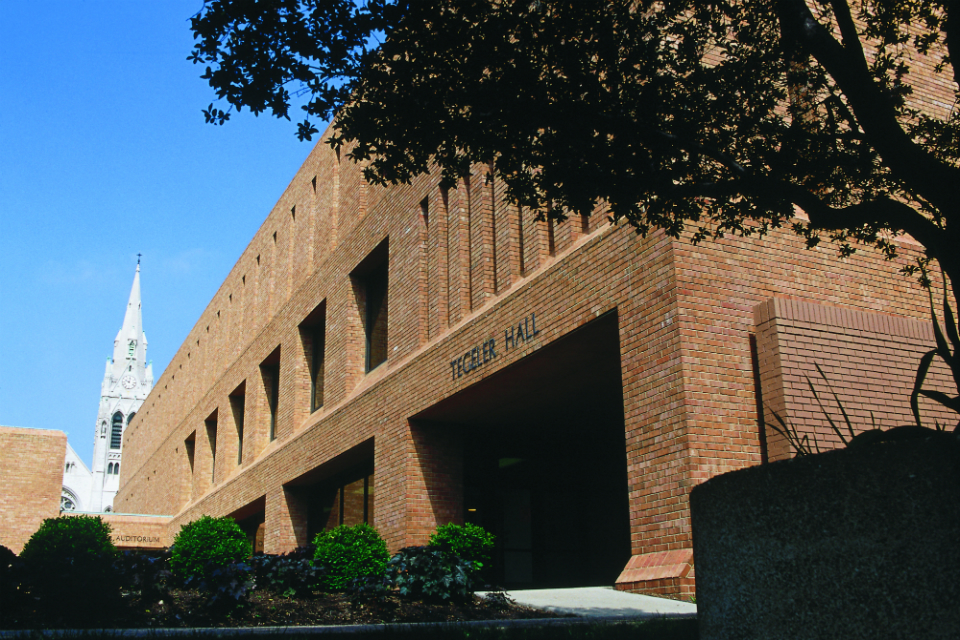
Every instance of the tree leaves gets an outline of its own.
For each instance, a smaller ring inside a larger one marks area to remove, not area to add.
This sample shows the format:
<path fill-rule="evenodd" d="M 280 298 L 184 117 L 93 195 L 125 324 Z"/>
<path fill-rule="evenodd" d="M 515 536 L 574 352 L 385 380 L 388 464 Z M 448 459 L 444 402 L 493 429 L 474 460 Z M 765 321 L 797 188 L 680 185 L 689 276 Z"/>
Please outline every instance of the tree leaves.
<path fill-rule="evenodd" d="M 318 132 L 311 119 L 338 116 L 330 143 L 365 165 L 365 177 L 374 184 L 404 183 L 437 168 L 445 184 L 451 184 L 478 164 L 491 164 L 513 202 L 559 219 L 571 214 L 590 215 L 603 202 L 613 218 L 633 225 L 641 234 L 658 227 L 675 237 L 692 230 L 694 240 L 727 234 L 763 234 L 792 220 L 797 206 L 809 214 L 809 222 L 792 222 L 812 247 L 827 235 L 848 255 L 859 244 L 871 244 L 893 257 L 896 234 L 904 230 L 920 241 L 957 283 L 960 279 L 960 228 L 955 211 L 960 198 L 960 119 L 930 105 L 931 81 L 940 95 L 958 99 L 949 56 L 955 38 L 949 3 L 917 0 L 869 0 L 851 5 L 840 0 L 732 0 L 635 2 L 626 0 L 463 0 L 427 1 L 279 0 L 273 3 L 221 0 L 208 3 L 190 24 L 198 41 L 190 59 L 211 66 L 205 77 L 218 97 L 232 106 L 289 118 L 288 109 L 302 97 L 307 118 L 296 126 L 298 138 L 308 140 Z M 223 123 L 230 115 L 211 106 L 203 112 L 208 122 Z"/>

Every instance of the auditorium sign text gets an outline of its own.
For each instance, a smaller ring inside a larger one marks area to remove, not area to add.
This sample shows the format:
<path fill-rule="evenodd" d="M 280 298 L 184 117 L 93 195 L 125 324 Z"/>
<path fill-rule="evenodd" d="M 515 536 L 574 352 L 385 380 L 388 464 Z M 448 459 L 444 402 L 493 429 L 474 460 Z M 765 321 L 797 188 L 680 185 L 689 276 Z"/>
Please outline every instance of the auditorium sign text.
<path fill-rule="evenodd" d="M 490 338 L 471 348 L 450 362 L 452 377 L 455 380 L 480 368 L 498 357 L 500 351 L 506 352 L 516 348 L 530 341 L 541 332 L 537 327 L 535 313 L 531 313 L 516 324 L 510 326 L 504 330 L 503 342 L 499 345 L 496 337 Z"/>

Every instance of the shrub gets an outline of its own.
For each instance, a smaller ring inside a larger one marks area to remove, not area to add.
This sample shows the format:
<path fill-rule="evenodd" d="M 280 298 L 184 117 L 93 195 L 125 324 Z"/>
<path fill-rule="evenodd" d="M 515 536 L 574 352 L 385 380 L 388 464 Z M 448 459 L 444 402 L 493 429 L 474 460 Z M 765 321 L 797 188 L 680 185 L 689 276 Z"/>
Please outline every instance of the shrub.
<path fill-rule="evenodd" d="M 257 588 L 269 589 L 285 597 L 289 597 L 310 592 L 315 589 L 319 588 L 324 571 L 322 567 L 315 565 L 312 559 L 314 551 L 311 547 L 301 547 L 287 554 L 273 555 L 257 554 L 250 561 L 256 576 L 256 582 Z"/>
<path fill-rule="evenodd" d="M 439 526 L 430 539 L 429 546 L 452 553 L 465 560 L 473 562 L 475 570 L 479 571 L 482 567 L 489 565 L 494 545 L 495 536 L 478 525 L 472 524 L 459 525 L 452 523 Z"/>
<path fill-rule="evenodd" d="M 209 608 L 227 611 L 233 606 L 239 604 L 255 586 L 254 572 L 251 566 L 245 562 L 235 561 L 222 565 L 218 565 L 208 562 L 203 576 L 190 579 L 186 583 L 196 582 L 198 589 L 206 593 L 207 598 L 204 604 Z"/>
<path fill-rule="evenodd" d="M 115 565 L 120 576 L 122 587 L 126 590 L 140 592 L 142 600 L 155 602 L 165 598 L 172 575 L 169 564 L 171 556 L 169 549 L 154 551 L 139 550 L 122 552 Z"/>
<path fill-rule="evenodd" d="M 23 566 L 23 577 L 32 594 L 45 608 L 66 615 L 86 617 L 94 611 L 103 609 L 105 601 L 119 596 L 119 575 L 113 564 L 117 557 L 117 551 L 110 537 L 110 526 L 99 517 L 87 516 L 61 516 L 46 519 L 25 545 L 20 555 Z"/>
<path fill-rule="evenodd" d="M 474 587 L 475 566 L 473 561 L 463 559 L 453 553 L 434 547 L 421 546 L 403 548 L 387 564 L 387 576 L 398 589 L 401 595 L 436 600 L 465 600 L 471 597 Z"/>
<path fill-rule="evenodd" d="M 17 557 L 15 553 L 7 547 L 0 545 L 0 602 L 12 602 L 16 594 L 18 581 L 15 576 L 15 570 L 14 565 L 17 561 Z M 2 610 L 0 610 L 0 615 L 2 615 Z"/>
<path fill-rule="evenodd" d="M 370 577 L 375 578 L 383 576 L 386 563 L 389 559 L 386 544 L 374 528 L 362 523 L 351 527 L 341 525 L 329 531 L 319 533 L 315 539 L 315 561 L 325 570 L 320 582 L 322 588 L 333 590 L 341 590 L 350 585 L 353 580 Z"/>
<path fill-rule="evenodd" d="M 201 580 L 211 577 L 214 570 L 245 559 L 251 555 L 252 548 L 245 534 L 232 518 L 204 516 L 183 526 L 175 538 L 171 551 L 170 564 L 174 574 L 182 580 Z"/>

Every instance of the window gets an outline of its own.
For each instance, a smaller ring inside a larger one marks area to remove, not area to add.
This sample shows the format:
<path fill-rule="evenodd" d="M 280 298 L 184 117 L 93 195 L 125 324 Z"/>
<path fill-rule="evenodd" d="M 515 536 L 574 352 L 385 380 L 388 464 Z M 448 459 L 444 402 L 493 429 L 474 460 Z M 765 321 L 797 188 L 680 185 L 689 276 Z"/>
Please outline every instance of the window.
<path fill-rule="evenodd" d="M 110 444 L 110 450 L 118 450 L 121 448 L 123 425 L 123 417 L 120 412 L 116 412 L 113 416 Z"/>
<path fill-rule="evenodd" d="M 300 333 L 310 379 L 310 413 L 316 411 L 323 406 L 324 400 L 325 337 L 325 300 L 315 308 L 300 325 Z"/>
<path fill-rule="evenodd" d="M 308 511 L 308 535 L 311 540 L 320 531 L 331 529 L 339 525 L 350 526 L 361 523 L 373 524 L 374 515 L 374 481 L 372 460 L 370 462 L 351 469 L 315 487 L 310 493 Z"/>
<path fill-rule="evenodd" d="M 185 451 L 186 452 L 189 465 L 189 470 L 192 478 L 195 466 L 195 445 L 196 433 L 192 432 L 184 441 Z"/>
<path fill-rule="evenodd" d="M 236 428 L 237 438 L 237 466 L 242 464 L 244 429 L 245 391 L 245 382 L 239 385 L 229 396 L 231 410 Z"/>
<path fill-rule="evenodd" d="M 205 421 L 205 426 L 211 453 L 211 481 L 215 480 L 216 466 L 217 434 L 217 411 L 215 410 Z"/>
<path fill-rule="evenodd" d="M 76 510 L 77 506 L 76 500 L 75 496 L 71 493 L 64 489 L 61 496 L 60 511 L 72 511 Z"/>
<path fill-rule="evenodd" d="M 113 475 L 113 463 L 111 462 L 112 463 L 108 463 L 107 470 L 107 475 Z"/>
<path fill-rule="evenodd" d="M 273 441 L 276 437 L 277 417 L 279 393 L 280 363 L 280 347 L 278 347 L 261 363 L 260 368 L 269 414 L 269 440 Z"/>
<path fill-rule="evenodd" d="M 136 412 L 130 413 L 127 419 L 127 425 L 129 426 L 136 414 Z"/>
<path fill-rule="evenodd" d="M 136 340 L 130 340 L 128 344 L 128 357 L 131 359 L 135 358 L 136 346 Z"/>
<path fill-rule="evenodd" d="M 388 240 L 384 240 L 358 266 L 351 275 L 353 280 L 365 337 L 365 371 L 371 371 L 387 360 L 388 298 L 388 259 L 389 253 Z"/>

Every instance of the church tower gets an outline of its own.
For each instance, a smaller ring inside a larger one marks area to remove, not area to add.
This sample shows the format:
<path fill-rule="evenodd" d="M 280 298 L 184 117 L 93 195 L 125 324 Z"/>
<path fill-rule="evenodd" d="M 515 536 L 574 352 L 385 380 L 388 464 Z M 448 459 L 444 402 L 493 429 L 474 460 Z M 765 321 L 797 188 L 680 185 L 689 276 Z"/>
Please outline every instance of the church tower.
<path fill-rule="evenodd" d="M 111 511 L 113 500 L 119 486 L 119 476 L 122 460 L 122 447 L 124 431 L 146 398 L 154 383 L 152 367 L 146 360 L 147 342 L 142 326 L 140 279 L 139 259 L 122 326 L 115 339 L 112 359 L 107 359 L 98 413 L 91 473 L 92 477 L 90 500 L 83 510 L 96 512 Z"/>

